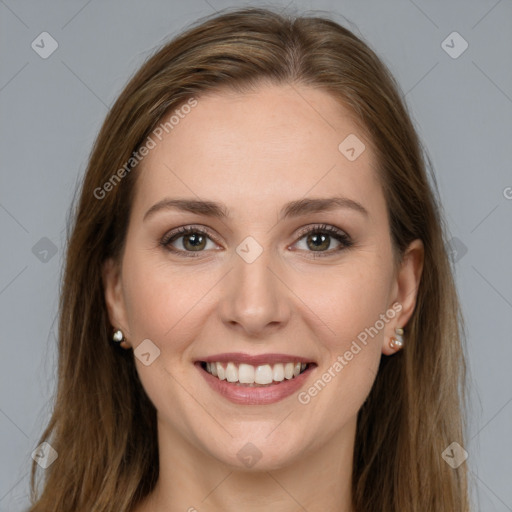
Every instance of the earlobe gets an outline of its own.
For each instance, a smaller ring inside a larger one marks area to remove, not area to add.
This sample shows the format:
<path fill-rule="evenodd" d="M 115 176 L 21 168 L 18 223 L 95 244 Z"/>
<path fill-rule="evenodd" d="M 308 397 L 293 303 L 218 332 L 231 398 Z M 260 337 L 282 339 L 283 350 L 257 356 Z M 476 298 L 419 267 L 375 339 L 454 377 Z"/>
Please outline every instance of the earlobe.
<path fill-rule="evenodd" d="M 383 354 L 390 355 L 407 345 L 407 332 L 406 325 L 413 313 L 416 305 L 418 291 L 423 270 L 424 258 L 424 247 L 423 242 L 419 239 L 415 239 L 409 246 L 405 252 L 396 278 L 395 291 L 392 302 L 400 304 L 401 308 L 399 314 L 395 317 L 395 321 L 386 334 L 383 349 Z M 399 329 L 398 333 L 395 329 Z"/>
<path fill-rule="evenodd" d="M 111 259 L 109 259 L 104 262 L 102 269 L 102 279 L 103 283 L 105 300 L 109 319 L 111 325 L 116 332 L 119 329 L 126 335 L 128 331 L 128 325 L 126 320 L 126 316 L 123 293 L 122 292 L 122 283 L 121 270 L 119 264 Z M 123 341 L 121 346 L 125 347 L 129 346 L 126 341 Z"/>

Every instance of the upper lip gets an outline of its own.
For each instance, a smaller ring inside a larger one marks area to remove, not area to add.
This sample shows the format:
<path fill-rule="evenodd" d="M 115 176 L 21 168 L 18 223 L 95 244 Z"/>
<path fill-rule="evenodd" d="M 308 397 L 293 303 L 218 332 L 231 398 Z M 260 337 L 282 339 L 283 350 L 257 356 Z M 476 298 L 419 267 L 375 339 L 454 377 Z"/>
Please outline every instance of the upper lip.
<path fill-rule="evenodd" d="M 205 357 L 198 360 L 200 362 L 228 362 L 249 364 L 255 366 L 267 364 L 272 364 L 293 362 L 308 363 L 314 363 L 314 360 L 295 355 L 287 354 L 272 353 L 253 355 L 242 353 L 223 353 Z"/>

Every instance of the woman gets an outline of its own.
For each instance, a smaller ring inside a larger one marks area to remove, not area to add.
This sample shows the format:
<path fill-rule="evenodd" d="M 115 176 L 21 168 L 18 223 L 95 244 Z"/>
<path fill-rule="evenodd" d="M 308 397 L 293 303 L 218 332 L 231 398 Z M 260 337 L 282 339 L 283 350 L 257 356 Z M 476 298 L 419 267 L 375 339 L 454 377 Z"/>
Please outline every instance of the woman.
<path fill-rule="evenodd" d="M 36 495 L 36 461 L 32 469 L 33 511 L 216 511 L 293 510 L 450 512 L 468 510 L 466 463 L 448 464 L 442 454 L 455 442 L 463 447 L 464 361 L 461 345 L 462 320 L 445 244 L 437 197 L 428 182 L 422 148 L 393 78 L 371 49 L 351 32 L 328 19 L 309 17 L 290 18 L 264 9 L 244 9 L 208 18 L 167 44 L 142 66 L 111 109 L 96 141 L 85 176 L 69 242 L 60 306 L 58 391 L 53 415 L 41 438 L 59 455 L 44 470 L 44 488 Z"/>

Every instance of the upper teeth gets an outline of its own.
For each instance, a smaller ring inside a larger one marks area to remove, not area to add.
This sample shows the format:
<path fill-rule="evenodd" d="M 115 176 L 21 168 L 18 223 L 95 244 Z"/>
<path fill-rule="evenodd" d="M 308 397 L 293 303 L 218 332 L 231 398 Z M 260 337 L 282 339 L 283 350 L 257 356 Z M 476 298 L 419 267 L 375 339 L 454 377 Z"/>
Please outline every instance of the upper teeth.
<path fill-rule="evenodd" d="M 278 363 L 273 365 L 267 364 L 257 366 L 241 363 L 238 365 L 232 362 L 228 362 L 225 368 L 221 362 L 208 362 L 205 369 L 211 374 L 217 377 L 221 380 L 226 380 L 233 383 L 238 382 L 245 384 L 269 384 L 274 381 L 278 382 L 298 376 L 305 369 L 307 365 L 299 362 L 295 363 L 291 362 L 287 363 Z"/>

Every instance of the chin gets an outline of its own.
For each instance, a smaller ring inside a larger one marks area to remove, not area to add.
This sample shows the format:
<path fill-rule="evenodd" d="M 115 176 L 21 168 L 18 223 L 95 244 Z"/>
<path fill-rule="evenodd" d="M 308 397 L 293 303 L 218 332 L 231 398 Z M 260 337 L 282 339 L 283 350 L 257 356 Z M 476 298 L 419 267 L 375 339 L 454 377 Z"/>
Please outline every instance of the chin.
<path fill-rule="evenodd" d="M 257 472 L 278 470 L 294 464 L 300 458 L 304 448 L 304 436 L 299 436 L 295 439 L 285 434 L 286 444 L 281 439 L 275 440 L 269 440 L 267 432 L 271 432 L 275 425 L 269 429 L 265 429 L 265 433 L 244 436 L 243 440 L 234 438 L 224 446 L 218 444 L 204 447 L 216 460 L 236 471 Z"/>

